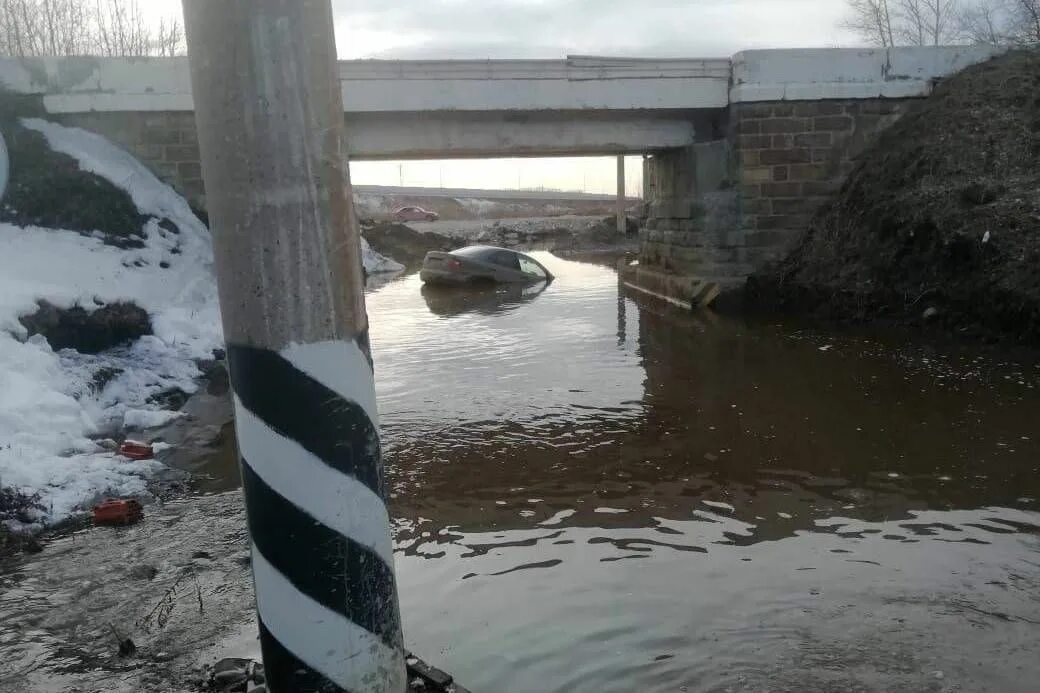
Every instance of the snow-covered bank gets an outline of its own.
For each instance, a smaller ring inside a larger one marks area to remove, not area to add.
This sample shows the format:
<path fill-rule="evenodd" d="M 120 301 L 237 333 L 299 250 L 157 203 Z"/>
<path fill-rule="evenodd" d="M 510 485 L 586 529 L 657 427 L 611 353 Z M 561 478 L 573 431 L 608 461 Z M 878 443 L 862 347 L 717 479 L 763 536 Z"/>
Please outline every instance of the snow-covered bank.
<path fill-rule="evenodd" d="M 72 156 L 83 170 L 99 175 L 126 193 L 141 214 L 148 217 L 136 239 L 137 249 L 107 244 L 103 228 L 90 235 L 75 231 L 0 223 L 0 485 L 28 495 L 38 495 L 43 509 L 34 519 L 52 522 L 88 506 L 101 495 L 144 493 L 147 478 L 162 467 L 157 462 L 132 462 L 99 447 L 96 436 L 157 426 L 179 415 L 150 400 L 156 395 L 174 389 L 193 394 L 200 374 L 197 361 L 213 358 L 213 350 L 223 345 L 209 231 L 192 211 L 186 201 L 129 154 L 96 134 L 32 118 L 21 124 L 42 134 L 53 150 Z M 60 308 L 79 306 L 89 312 L 109 303 L 131 302 L 149 314 L 153 334 L 98 354 L 84 354 L 68 349 L 54 351 L 42 335 L 30 336 L 18 317 L 33 313 L 41 299 Z M 364 245 L 363 259 L 369 272 L 394 271 L 401 266 Z"/>
<path fill-rule="evenodd" d="M 93 172 L 127 192 L 141 213 L 151 216 L 140 232 L 141 248 L 123 249 L 104 244 L 101 232 L 92 237 L 71 231 L 0 224 L 0 460 L 0 483 L 28 494 L 38 494 L 44 510 L 39 520 L 58 520 L 105 493 L 136 494 L 145 491 L 145 478 L 160 468 L 157 462 L 130 462 L 99 447 L 90 437 L 140 424 L 152 425 L 175 415 L 148 401 L 153 395 L 175 388 L 191 394 L 200 373 L 195 360 L 209 358 L 222 341 L 209 233 L 180 196 L 156 178 L 133 157 L 95 134 L 38 120 L 26 120 L 22 124 L 43 134 L 52 148 L 76 158 L 83 170 Z M 129 300 L 148 311 L 154 335 L 94 356 L 67 349 L 55 352 L 41 335 L 29 337 L 17 317 L 33 312 L 41 298 L 63 309 L 78 305 L 89 311 L 103 304 Z"/>

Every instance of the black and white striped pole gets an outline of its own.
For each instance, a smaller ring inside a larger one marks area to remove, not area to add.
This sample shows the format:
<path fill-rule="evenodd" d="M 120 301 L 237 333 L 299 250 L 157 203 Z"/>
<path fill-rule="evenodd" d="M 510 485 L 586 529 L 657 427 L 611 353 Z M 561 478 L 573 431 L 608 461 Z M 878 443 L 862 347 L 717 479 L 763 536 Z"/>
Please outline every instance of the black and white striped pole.
<path fill-rule="evenodd" d="M 362 281 L 359 239 L 344 151 L 344 121 L 329 0 L 186 0 L 184 5 L 195 109 L 233 393 L 245 499 L 253 550 L 254 583 L 268 689 L 274 693 L 330 691 L 402 693 L 407 683 L 380 453 Z"/>

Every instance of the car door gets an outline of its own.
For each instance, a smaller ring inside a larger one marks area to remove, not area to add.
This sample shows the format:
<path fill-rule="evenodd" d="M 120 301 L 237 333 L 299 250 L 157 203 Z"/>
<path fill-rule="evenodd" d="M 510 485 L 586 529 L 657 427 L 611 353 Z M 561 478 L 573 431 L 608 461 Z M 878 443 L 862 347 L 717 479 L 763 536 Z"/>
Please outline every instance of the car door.
<path fill-rule="evenodd" d="M 499 281 L 510 282 L 518 282 L 527 281 L 527 276 L 521 270 L 518 253 L 504 249 L 494 251 L 489 254 L 488 261 L 495 266 L 496 272 L 496 277 Z"/>

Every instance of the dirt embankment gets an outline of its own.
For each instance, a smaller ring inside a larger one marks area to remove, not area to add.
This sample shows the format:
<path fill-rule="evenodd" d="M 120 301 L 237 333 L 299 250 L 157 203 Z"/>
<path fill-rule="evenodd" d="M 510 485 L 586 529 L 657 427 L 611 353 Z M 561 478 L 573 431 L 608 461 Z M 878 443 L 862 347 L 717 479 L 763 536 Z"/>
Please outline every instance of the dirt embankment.
<path fill-rule="evenodd" d="M 1031 343 L 1040 342 L 1040 51 L 1018 51 L 968 69 L 938 86 L 935 92 L 884 133 L 870 150 L 866 151 L 836 198 L 816 215 L 802 241 L 784 262 L 749 279 L 747 299 L 752 307 L 774 309 L 848 321 L 929 322 L 959 333 L 981 336 L 1006 335 Z"/>
<path fill-rule="evenodd" d="M 362 234 L 376 252 L 393 259 L 409 268 L 420 267 L 428 251 L 450 251 L 462 246 L 462 242 L 444 235 L 428 231 L 423 232 L 417 231 L 403 224 L 390 222 L 378 222 L 362 226 Z"/>
<path fill-rule="evenodd" d="M 543 197 L 519 197 L 507 191 L 471 191 L 457 190 L 454 196 L 446 195 L 444 191 L 433 190 L 427 195 L 414 188 L 411 192 L 386 188 L 381 191 L 363 190 L 364 186 L 356 186 L 354 199 L 359 217 L 374 223 L 391 221 L 393 210 L 407 206 L 418 206 L 438 214 L 440 219 L 447 221 L 511 219 L 571 215 L 608 215 L 614 208 L 614 201 L 610 199 L 583 199 L 548 193 Z"/>
<path fill-rule="evenodd" d="M 420 266 L 428 251 L 449 251 L 470 244 L 482 244 L 527 250 L 548 250 L 565 254 L 584 251 L 636 251 L 638 222 L 628 217 L 628 235 L 618 235 L 615 218 L 559 217 L 473 222 L 444 221 L 430 222 L 413 222 L 409 225 L 385 222 L 367 222 L 362 225 L 362 234 L 374 250 L 413 269 Z"/>

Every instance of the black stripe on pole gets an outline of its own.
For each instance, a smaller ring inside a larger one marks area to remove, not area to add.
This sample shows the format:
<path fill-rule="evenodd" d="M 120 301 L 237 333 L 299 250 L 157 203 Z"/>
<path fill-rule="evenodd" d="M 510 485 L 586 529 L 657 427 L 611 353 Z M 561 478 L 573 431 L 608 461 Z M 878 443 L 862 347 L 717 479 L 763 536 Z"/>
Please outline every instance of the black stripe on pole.
<path fill-rule="evenodd" d="M 245 458 L 241 466 L 250 534 L 258 550 L 274 568 L 301 592 L 382 639 L 390 648 L 400 648 L 403 644 L 399 641 L 400 625 L 392 567 L 373 551 L 321 523 L 301 508 L 286 499 L 262 480 L 252 469 Z"/>
<path fill-rule="evenodd" d="M 228 358 L 231 381 L 235 393 L 246 408 L 279 434 L 296 442 L 334 469 L 354 477 L 371 489 L 385 501 L 384 485 L 379 461 L 380 449 L 377 430 L 361 406 L 345 398 L 292 365 L 288 360 L 270 350 L 228 343 Z"/>
<path fill-rule="evenodd" d="M 369 364 L 370 368 L 374 368 L 373 360 L 371 354 L 370 342 L 367 327 L 364 331 L 357 335 L 356 340 L 357 345 L 362 352 Z"/>
<path fill-rule="evenodd" d="M 351 693 L 317 672 L 283 646 L 267 628 L 261 618 L 259 625 L 261 647 L 268 690 L 275 692 L 312 693 Z"/>

